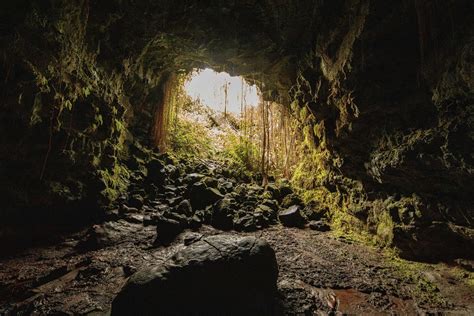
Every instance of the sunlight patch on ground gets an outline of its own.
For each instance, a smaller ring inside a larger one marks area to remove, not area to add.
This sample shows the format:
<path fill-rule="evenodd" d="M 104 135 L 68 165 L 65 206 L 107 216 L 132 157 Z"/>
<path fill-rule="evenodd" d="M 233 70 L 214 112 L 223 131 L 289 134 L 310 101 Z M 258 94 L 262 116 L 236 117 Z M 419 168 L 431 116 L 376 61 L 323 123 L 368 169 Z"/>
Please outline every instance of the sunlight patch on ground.
<path fill-rule="evenodd" d="M 208 69 L 194 71 L 189 79 L 185 83 L 185 91 L 195 101 L 200 100 L 200 102 L 216 111 L 222 112 L 226 109 L 227 112 L 239 114 L 243 103 L 247 106 L 257 106 L 260 101 L 260 92 L 256 85 L 251 85 L 245 81 L 242 77 L 236 76 L 231 76 L 227 73 L 223 72 L 218 73 L 212 69 Z M 227 102 L 226 99 L 226 86 L 227 88 Z"/>

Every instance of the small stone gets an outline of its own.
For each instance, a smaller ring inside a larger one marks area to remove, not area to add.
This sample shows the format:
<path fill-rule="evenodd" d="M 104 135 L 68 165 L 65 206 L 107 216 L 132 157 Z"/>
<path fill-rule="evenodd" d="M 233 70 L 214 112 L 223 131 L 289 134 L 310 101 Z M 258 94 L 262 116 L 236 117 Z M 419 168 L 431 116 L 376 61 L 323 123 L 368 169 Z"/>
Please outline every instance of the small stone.
<path fill-rule="evenodd" d="M 196 233 L 186 233 L 183 237 L 183 243 L 185 246 L 189 246 L 191 244 L 200 240 L 203 236 L 202 234 Z"/>
<path fill-rule="evenodd" d="M 310 221 L 309 223 L 309 227 L 310 229 L 320 231 L 325 232 L 330 230 L 330 227 L 327 222 L 326 222 L 322 220 L 317 220 L 319 221 Z"/>

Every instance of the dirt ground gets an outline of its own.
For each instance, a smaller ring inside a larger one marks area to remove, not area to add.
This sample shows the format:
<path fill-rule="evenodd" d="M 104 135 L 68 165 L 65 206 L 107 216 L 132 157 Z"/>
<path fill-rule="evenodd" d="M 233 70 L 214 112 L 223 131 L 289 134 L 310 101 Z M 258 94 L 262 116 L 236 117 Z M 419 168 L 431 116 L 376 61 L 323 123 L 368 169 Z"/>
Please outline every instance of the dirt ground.
<path fill-rule="evenodd" d="M 343 238 L 337 238 L 330 232 L 319 232 L 308 229 L 286 228 L 278 225 L 252 233 L 224 232 L 230 234 L 251 234 L 267 240 L 275 250 L 280 272 L 278 281 L 280 309 L 287 315 L 368 314 L 408 314 L 439 313 L 474 314 L 474 286 L 472 282 L 472 273 L 458 265 L 410 263 L 388 257 L 380 251 Z M 36 247 L 0 259 L 0 315 L 41 315 L 45 314 L 64 315 L 101 315 L 109 313 L 111 302 L 129 276 L 141 267 L 154 262 L 162 261 L 184 246 L 182 240 L 186 232 L 179 236 L 174 243 L 166 247 L 153 247 L 156 232 L 155 227 L 120 220 L 64 237 L 62 242 L 47 246 Z M 204 235 L 223 233 L 205 225 L 198 232 Z"/>

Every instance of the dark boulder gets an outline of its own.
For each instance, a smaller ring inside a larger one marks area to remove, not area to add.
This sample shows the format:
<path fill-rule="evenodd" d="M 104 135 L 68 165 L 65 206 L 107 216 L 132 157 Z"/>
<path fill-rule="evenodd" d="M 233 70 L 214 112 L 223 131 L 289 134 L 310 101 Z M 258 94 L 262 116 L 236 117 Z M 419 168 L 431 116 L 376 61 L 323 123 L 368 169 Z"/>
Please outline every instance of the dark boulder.
<path fill-rule="evenodd" d="M 134 194 L 128 201 L 128 206 L 139 209 L 143 206 L 144 202 L 144 198 L 140 195 L 138 194 Z"/>
<path fill-rule="evenodd" d="M 330 226 L 329 225 L 326 221 L 322 220 L 314 220 L 309 222 L 309 227 L 310 229 L 324 232 L 330 230 Z"/>
<path fill-rule="evenodd" d="M 229 235 L 217 235 L 200 239 L 194 242 L 187 247 L 177 252 L 168 262 L 156 264 L 135 273 L 113 301 L 111 315 L 117 315 L 273 315 L 277 290 L 276 282 L 278 275 L 278 268 L 273 249 L 263 240 L 252 237 L 240 237 Z"/>
<path fill-rule="evenodd" d="M 177 207 L 177 212 L 181 214 L 183 214 L 187 216 L 192 216 L 193 214 L 193 212 L 191 204 L 189 201 L 190 200 L 182 200 Z"/>
<path fill-rule="evenodd" d="M 249 232 L 257 230 L 257 227 L 255 217 L 251 214 L 247 214 L 240 217 L 234 219 L 234 229 L 237 231 L 244 231 Z"/>
<path fill-rule="evenodd" d="M 294 193 L 292 189 L 289 185 L 285 184 L 284 184 L 278 189 L 279 197 L 280 199 L 284 199 L 287 196 Z"/>
<path fill-rule="evenodd" d="M 190 190 L 189 195 L 191 201 L 192 209 L 197 210 L 204 209 L 205 207 L 213 204 L 219 200 L 223 198 L 223 196 L 220 191 L 214 188 L 208 188 L 205 184 L 201 182 L 197 182 L 192 185 Z"/>
<path fill-rule="evenodd" d="M 165 166 L 164 169 L 166 173 L 171 179 L 175 179 L 179 177 L 180 175 L 180 170 L 175 166 L 171 164 L 169 164 Z"/>
<path fill-rule="evenodd" d="M 173 213 L 168 213 L 165 215 L 159 215 L 154 218 L 157 229 L 157 237 L 155 243 L 158 244 L 162 244 L 166 245 L 173 241 L 176 237 L 178 235 L 187 227 L 187 223 L 185 218 Z"/>
<path fill-rule="evenodd" d="M 201 181 L 208 187 L 213 188 L 217 188 L 218 186 L 218 180 L 216 178 L 210 177 L 206 177 Z"/>
<path fill-rule="evenodd" d="M 152 181 L 156 182 L 157 183 L 163 183 L 164 180 L 166 176 L 163 163 L 159 160 L 155 158 L 149 161 L 147 165 L 148 174 L 148 178 Z"/>
<path fill-rule="evenodd" d="M 234 199 L 230 198 L 224 198 L 217 202 L 213 209 L 211 220 L 211 225 L 216 228 L 224 230 L 229 230 L 233 228 L 234 214 L 237 206 Z"/>
<path fill-rule="evenodd" d="M 195 173 L 189 173 L 191 174 L 187 174 L 182 181 L 188 184 L 193 184 L 200 181 L 201 180 L 205 177 L 203 174 Z"/>
<path fill-rule="evenodd" d="M 291 227 L 301 227 L 305 224 L 305 220 L 301 213 L 300 207 L 296 205 L 292 206 L 279 212 L 278 217 L 280 221 L 284 226 Z"/>

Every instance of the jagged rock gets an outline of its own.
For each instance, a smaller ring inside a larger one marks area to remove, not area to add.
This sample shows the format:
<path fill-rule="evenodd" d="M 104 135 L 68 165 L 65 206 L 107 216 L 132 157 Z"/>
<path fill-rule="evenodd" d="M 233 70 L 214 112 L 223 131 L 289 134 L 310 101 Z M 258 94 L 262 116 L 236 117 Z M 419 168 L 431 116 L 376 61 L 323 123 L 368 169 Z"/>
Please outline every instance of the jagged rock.
<path fill-rule="evenodd" d="M 278 204 L 276 200 L 267 200 L 269 199 L 262 201 L 262 205 L 264 205 L 272 209 L 272 210 L 277 211 L 279 208 Z"/>
<path fill-rule="evenodd" d="M 277 213 L 275 210 L 268 206 L 263 204 L 258 206 L 257 207 L 255 211 L 256 214 L 262 214 L 263 217 L 266 222 L 268 223 L 276 221 L 277 217 Z"/>
<path fill-rule="evenodd" d="M 164 189 L 167 191 L 176 192 L 178 190 L 176 186 L 172 185 L 168 185 L 164 186 Z"/>
<path fill-rule="evenodd" d="M 168 205 L 173 206 L 179 205 L 179 203 L 183 200 L 182 196 L 177 196 L 169 198 L 168 199 L 168 195 L 167 194 L 167 198 L 166 200 L 168 204 Z M 173 196 L 175 195 L 173 194 L 172 194 Z"/>
<path fill-rule="evenodd" d="M 170 178 L 174 179 L 178 178 L 180 174 L 179 169 L 175 166 L 171 164 L 169 164 L 164 167 L 166 173 Z"/>
<path fill-rule="evenodd" d="M 193 184 L 200 181 L 201 180 L 205 177 L 203 174 L 197 173 L 191 173 L 187 175 L 186 175 L 184 179 L 184 182 L 189 184 Z"/>
<path fill-rule="evenodd" d="M 167 244 L 174 240 L 176 236 L 180 234 L 185 228 L 185 223 L 176 218 L 171 218 L 168 213 L 168 216 L 162 215 L 158 216 L 154 219 L 157 227 L 157 237 L 155 242 L 158 244 Z"/>
<path fill-rule="evenodd" d="M 138 213 L 140 211 L 135 207 L 131 207 L 124 204 L 120 206 L 119 212 L 122 214 L 134 213 Z"/>
<path fill-rule="evenodd" d="M 286 196 L 285 197 L 282 202 L 281 204 L 282 208 L 287 208 L 293 205 L 301 205 L 303 204 L 301 200 L 297 195 L 293 193 Z"/>
<path fill-rule="evenodd" d="M 279 212 L 278 217 L 280 221 L 284 226 L 293 227 L 300 227 L 304 225 L 305 220 L 301 213 L 300 208 L 299 206 L 295 205 L 292 206 Z"/>
<path fill-rule="evenodd" d="M 213 210 L 211 221 L 212 226 L 220 229 L 227 230 L 232 229 L 233 225 L 234 215 L 236 207 L 235 200 L 228 198 L 224 198 L 219 201 L 215 206 Z"/>
<path fill-rule="evenodd" d="M 128 204 L 130 207 L 139 209 L 143 206 L 144 202 L 144 198 L 140 195 L 139 194 L 135 194 L 129 199 Z"/>
<path fill-rule="evenodd" d="M 257 230 L 257 226 L 256 224 L 255 217 L 251 214 L 247 214 L 243 216 L 235 219 L 234 220 L 234 229 L 238 231 L 244 231 L 249 232 Z"/>
<path fill-rule="evenodd" d="M 228 181 L 225 181 L 219 185 L 219 189 L 220 189 L 226 192 L 231 192 L 232 188 L 233 190 L 234 184 L 232 182 Z"/>
<path fill-rule="evenodd" d="M 196 210 L 202 209 L 209 205 L 211 205 L 224 197 L 217 189 L 213 188 L 209 188 L 205 186 L 205 184 L 201 182 L 197 182 L 192 185 L 189 194 L 192 207 Z"/>
<path fill-rule="evenodd" d="M 291 194 L 293 194 L 293 192 L 292 188 L 288 185 L 282 185 L 279 189 L 279 196 L 280 200 L 284 199 L 287 196 Z"/>
<path fill-rule="evenodd" d="M 148 173 L 148 179 L 149 179 L 155 183 L 162 184 L 166 176 L 164 171 L 164 167 L 163 163 L 159 160 L 155 158 L 154 158 L 149 161 L 147 165 Z"/>
<path fill-rule="evenodd" d="M 188 246 L 193 243 L 199 241 L 203 236 L 202 234 L 190 232 L 191 233 L 186 233 L 183 237 L 183 244 L 187 246 Z"/>
<path fill-rule="evenodd" d="M 206 177 L 201 181 L 208 187 L 213 188 L 217 188 L 218 186 L 218 180 L 212 177 Z"/>
<path fill-rule="evenodd" d="M 192 216 L 193 214 L 193 212 L 191 204 L 189 200 L 182 200 L 177 207 L 177 212 L 178 212 L 187 216 Z"/>
<path fill-rule="evenodd" d="M 329 225 L 326 221 L 320 220 L 317 221 L 315 220 L 309 222 L 309 227 L 310 229 L 324 232 L 331 230 Z"/>
<path fill-rule="evenodd" d="M 202 225 L 203 223 L 203 219 L 196 215 L 195 215 L 191 217 L 189 224 L 190 228 L 194 230 L 199 229 Z"/>
<path fill-rule="evenodd" d="M 320 206 L 319 204 L 312 202 L 304 207 L 302 211 L 303 214 L 308 220 L 313 221 L 318 221 L 325 217 L 328 210 L 325 208 Z"/>
<path fill-rule="evenodd" d="M 250 195 L 256 194 L 257 195 L 263 192 L 264 189 L 259 185 L 254 183 L 253 184 L 249 184 L 247 187 L 248 193 Z"/>
<path fill-rule="evenodd" d="M 265 241 L 252 237 L 240 237 L 228 235 L 217 235 L 204 238 L 177 252 L 169 262 L 152 265 L 139 271 L 132 276 L 113 301 L 111 314 L 115 316 L 120 315 L 218 315 L 226 314 L 241 315 L 271 315 L 275 313 L 274 307 L 277 290 L 276 283 L 278 275 L 278 268 L 273 250 Z"/>

